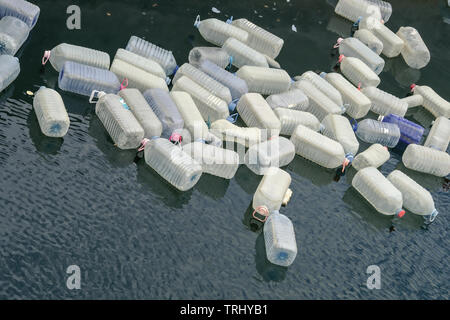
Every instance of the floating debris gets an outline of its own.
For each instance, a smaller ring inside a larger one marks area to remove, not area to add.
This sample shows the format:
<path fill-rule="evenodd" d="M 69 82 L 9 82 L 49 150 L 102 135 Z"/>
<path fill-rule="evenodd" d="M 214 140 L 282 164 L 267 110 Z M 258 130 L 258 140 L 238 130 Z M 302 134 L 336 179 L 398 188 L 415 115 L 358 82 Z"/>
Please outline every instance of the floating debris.
<path fill-rule="evenodd" d="M 33 92 L 28 90 L 27 92 L 26 90 L 26 94 L 29 96 L 33 96 L 35 94 Z"/>
<path fill-rule="evenodd" d="M 295 25 L 292 25 L 291 27 L 292 31 L 297 32 L 297 29 Z"/>
<path fill-rule="evenodd" d="M 222 12 L 218 9 L 214 7 L 212 7 L 211 11 L 218 14 L 219 13 L 220 13 Z"/>

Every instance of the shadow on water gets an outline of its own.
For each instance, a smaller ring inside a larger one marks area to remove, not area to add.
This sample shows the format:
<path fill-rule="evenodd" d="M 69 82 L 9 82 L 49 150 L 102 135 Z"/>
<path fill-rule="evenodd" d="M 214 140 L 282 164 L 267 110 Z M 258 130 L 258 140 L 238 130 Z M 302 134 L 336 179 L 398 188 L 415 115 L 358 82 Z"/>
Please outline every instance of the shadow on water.
<path fill-rule="evenodd" d="M 230 180 L 211 175 L 209 174 L 203 173 L 200 179 L 194 187 L 194 188 L 204 195 L 216 200 L 220 199 L 224 197 L 230 184 Z"/>
<path fill-rule="evenodd" d="M 261 231 L 264 224 L 263 222 L 257 220 L 253 217 L 253 213 L 254 209 L 253 210 L 252 200 L 244 214 L 242 222 L 246 228 L 253 232 L 257 232 Z"/>
<path fill-rule="evenodd" d="M 406 168 L 402 162 L 399 162 L 395 168 L 395 169 L 400 171 L 404 173 L 423 187 L 428 190 L 432 192 L 436 192 L 443 191 L 443 187 L 445 180 L 444 178 L 431 175 Z"/>
<path fill-rule="evenodd" d="M 137 181 L 144 189 L 149 191 L 153 194 L 159 195 L 159 197 L 167 207 L 176 208 L 180 208 L 184 205 L 188 203 L 191 197 L 192 193 L 192 189 L 184 192 L 178 190 L 162 178 L 159 174 L 146 164 L 145 160 L 141 159 L 136 163 L 137 171 Z"/>
<path fill-rule="evenodd" d="M 422 107 L 419 107 L 415 108 L 416 112 L 412 114 L 412 118 L 416 120 L 422 126 L 426 129 L 428 129 L 432 126 L 432 122 L 436 119 L 435 118 L 429 111 Z"/>
<path fill-rule="evenodd" d="M 401 55 L 391 59 L 387 58 L 385 60 L 385 66 L 382 72 L 387 72 L 391 73 L 394 77 L 397 83 L 403 88 L 409 88 L 410 84 L 416 83 L 420 80 L 421 74 L 420 70 L 411 68 L 406 64 L 402 56 Z"/>
<path fill-rule="evenodd" d="M 327 30 L 337 34 L 339 37 L 346 38 L 350 36 L 351 32 L 352 23 L 350 21 L 343 18 L 335 14 L 333 14 L 330 19 L 327 26 Z"/>
<path fill-rule="evenodd" d="M 279 266 L 271 263 L 267 258 L 264 237 L 263 233 L 258 235 L 256 240 L 255 247 L 256 254 L 255 255 L 255 260 L 257 272 L 261 275 L 263 280 L 266 282 L 274 281 L 275 282 L 282 282 L 286 278 L 287 270 L 288 272 L 288 267 Z"/>
<path fill-rule="evenodd" d="M 334 182 L 336 174 L 336 169 L 328 169 L 320 166 L 310 161 L 299 156 L 296 156 L 292 162 L 287 166 L 288 171 L 292 171 L 292 172 L 305 178 L 311 181 L 314 185 L 318 186 L 322 186 L 327 185 Z"/>
<path fill-rule="evenodd" d="M 253 195 L 255 192 L 263 176 L 260 176 L 255 174 L 245 165 L 241 165 L 237 171 L 235 175 L 235 179 L 239 186 L 248 194 Z"/>
<path fill-rule="evenodd" d="M 29 129 L 29 133 L 31 140 L 37 151 L 51 155 L 56 155 L 60 150 L 64 142 L 64 138 L 58 138 L 48 137 L 43 134 L 39 125 L 39 123 L 33 108 L 29 113 L 27 120 L 27 126 Z"/>
<path fill-rule="evenodd" d="M 7 100 L 13 95 L 14 91 L 15 88 L 13 84 L 11 84 L 1 92 L 0 93 L 0 105 L 3 105 L 6 101 Z"/>

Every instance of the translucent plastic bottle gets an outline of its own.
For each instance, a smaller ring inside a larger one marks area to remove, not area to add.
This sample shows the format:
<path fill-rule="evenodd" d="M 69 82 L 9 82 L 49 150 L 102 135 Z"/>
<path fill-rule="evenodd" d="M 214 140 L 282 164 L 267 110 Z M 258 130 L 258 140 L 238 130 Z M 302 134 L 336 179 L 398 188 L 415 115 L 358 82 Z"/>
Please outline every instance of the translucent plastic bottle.
<path fill-rule="evenodd" d="M 345 109 L 342 105 L 340 106 L 326 96 L 323 92 L 313 85 L 310 81 L 305 80 L 301 80 L 294 83 L 295 87 L 302 90 L 305 93 L 309 100 L 309 107 L 305 110 L 311 113 L 317 117 L 321 122 L 326 115 L 331 114 L 341 114 L 345 112 Z"/>
<path fill-rule="evenodd" d="M 202 140 L 207 141 L 209 137 L 209 130 L 202 116 L 190 94 L 182 91 L 171 91 L 170 95 L 183 119 L 185 128 L 190 132 L 193 141 Z"/>
<path fill-rule="evenodd" d="M 386 57 L 391 58 L 398 56 L 402 50 L 404 45 L 404 41 L 400 38 L 387 27 L 378 19 L 373 17 L 368 17 L 360 19 L 362 20 L 359 23 L 359 28 L 366 29 L 370 30 L 383 44 L 383 48 L 382 52 Z"/>
<path fill-rule="evenodd" d="M 162 48 L 156 45 L 138 37 L 132 36 L 129 41 L 126 47 L 126 50 L 133 52 L 144 57 L 152 59 L 160 64 L 165 71 L 166 75 L 170 75 L 173 74 L 177 66 L 177 64 L 172 52 Z"/>
<path fill-rule="evenodd" d="M 356 135 L 362 140 L 368 143 L 378 143 L 384 146 L 391 148 L 395 147 L 398 143 L 400 138 L 400 129 L 396 124 L 380 122 L 372 119 L 365 119 L 353 126 L 355 131 L 356 131 Z"/>
<path fill-rule="evenodd" d="M 171 83 L 176 83 L 178 79 L 185 76 L 189 78 L 210 92 L 223 100 L 227 103 L 231 103 L 232 99 L 231 94 L 229 89 L 202 71 L 198 69 L 191 64 L 185 63 L 178 69 Z"/>
<path fill-rule="evenodd" d="M 52 137 L 62 137 L 66 135 L 70 125 L 70 121 L 63 101 L 60 95 L 55 90 L 44 87 L 41 87 L 34 96 L 33 103 L 33 107 L 37 117 L 42 133 L 47 136 Z"/>
<path fill-rule="evenodd" d="M 294 144 L 297 154 L 323 167 L 332 169 L 340 167 L 344 163 L 345 157 L 345 153 L 341 144 L 321 134 L 302 125 L 298 125 L 291 137 L 291 142 Z"/>
<path fill-rule="evenodd" d="M 344 105 L 346 108 L 346 113 L 356 120 L 365 116 L 366 116 L 369 111 L 371 106 L 371 102 L 369 98 L 368 98 L 356 88 L 346 79 L 340 74 L 335 72 L 329 73 L 325 73 L 321 72 L 321 77 L 323 77 L 338 90 L 341 94 L 343 101 Z"/>
<path fill-rule="evenodd" d="M 5 54 L 14 56 L 26 40 L 28 37 L 30 30 L 27 24 L 21 20 L 17 18 L 11 16 L 7 16 L 0 19 L 0 54 Z"/>
<path fill-rule="evenodd" d="M 392 12 L 392 7 L 390 3 L 385 1 L 379 0 L 365 0 L 367 1 L 378 6 L 380 10 L 384 23 L 388 22 L 389 18 L 390 19 Z"/>
<path fill-rule="evenodd" d="M 275 60 L 272 58 L 266 55 L 263 56 L 265 57 L 270 68 L 274 68 L 279 69 L 281 68 L 280 64 Z"/>
<path fill-rule="evenodd" d="M 424 146 L 436 149 L 442 151 L 446 151 L 450 142 L 450 121 L 448 118 L 440 116 L 435 120 L 431 129 L 424 144 Z"/>
<path fill-rule="evenodd" d="M 348 119 L 341 115 L 329 114 L 323 119 L 322 123 L 322 134 L 340 143 L 342 146 L 349 162 L 352 162 L 354 157 L 357 153 L 359 148 L 359 143 L 357 139 L 350 123 Z"/>
<path fill-rule="evenodd" d="M 232 58 L 232 64 L 238 68 L 248 65 L 248 66 L 252 66 L 269 67 L 267 60 L 264 55 L 255 50 L 248 46 L 244 43 L 234 38 L 230 38 L 221 46 Z"/>
<path fill-rule="evenodd" d="M 221 83 L 225 86 L 229 88 L 231 95 L 233 100 L 239 99 L 242 95 L 248 92 L 248 87 L 245 81 L 241 79 L 233 74 L 219 67 L 219 66 L 208 60 L 202 60 L 199 65 L 199 69 L 201 70 L 217 81 Z"/>
<path fill-rule="evenodd" d="M 430 59 L 430 53 L 427 47 L 421 37 L 419 33 L 415 28 L 411 27 L 400 27 L 397 34 L 404 42 L 404 46 L 401 53 L 405 61 L 411 68 L 420 69 L 424 67 L 429 63 Z"/>
<path fill-rule="evenodd" d="M 151 73 L 145 71 L 133 65 L 128 63 L 121 60 L 115 59 L 112 64 L 110 71 L 114 73 L 120 80 L 127 79 L 129 87 L 138 89 L 143 92 L 148 89 L 157 88 L 165 91 L 169 91 L 165 80 Z"/>
<path fill-rule="evenodd" d="M 312 71 L 307 71 L 300 76 L 299 80 L 305 80 L 309 81 L 317 88 L 339 106 L 343 106 L 343 102 L 342 97 L 339 91 L 335 88 L 328 82 L 326 80 L 316 73 Z M 293 85 L 295 88 L 295 83 Z"/>
<path fill-rule="evenodd" d="M 335 13 L 353 22 L 355 22 L 361 17 L 373 16 L 376 20 L 381 20 L 382 18 L 380 10 L 378 6 L 366 1 L 356 0 L 339 0 L 335 8 Z"/>
<path fill-rule="evenodd" d="M 340 69 L 346 78 L 356 86 L 367 87 L 372 86 L 377 87 L 381 81 L 377 74 L 371 69 L 363 62 L 359 59 L 354 57 L 346 57 L 342 55 L 339 58 L 340 65 Z"/>
<path fill-rule="evenodd" d="M 295 259 L 297 254 L 297 247 L 294 229 L 293 225 L 289 218 L 281 214 L 277 211 L 274 211 L 268 218 L 264 225 L 264 236 L 267 260 L 274 264 L 286 267 L 291 265 Z"/>
<path fill-rule="evenodd" d="M 62 68 L 65 62 L 70 61 L 85 65 L 108 70 L 110 66 L 110 57 L 107 53 L 89 48 L 73 45 L 65 43 L 61 43 L 55 47 L 50 51 L 46 51 L 46 55 L 54 69 L 59 72 Z M 46 62 L 44 59 L 44 65 Z"/>
<path fill-rule="evenodd" d="M 93 90 L 102 91 L 106 93 L 117 93 L 121 87 L 120 83 L 116 75 L 112 72 L 108 70 L 93 67 L 77 63 L 68 60 L 63 66 L 59 74 L 58 83 L 59 87 L 61 90 L 73 92 L 81 95 L 90 96 Z"/>
<path fill-rule="evenodd" d="M 269 213 L 270 212 L 280 209 L 282 204 L 283 199 L 285 195 L 288 190 L 291 183 L 291 178 L 289 174 L 285 171 L 276 167 L 270 167 L 265 173 L 254 195 L 253 200 L 253 208 L 257 210 L 260 207 L 266 207 Z"/>
<path fill-rule="evenodd" d="M 377 169 L 373 167 L 368 167 L 358 171 L 352 181 L 352 185 L 376 210 L 385 215 L 394 215 L 400 218 L 404 216 L 405 212 L 402 208 L 403 202 L 402 193 Z"/>
<path fill-rule="evenodd" d="M 137 149 L 144 137 L 144 130 L 137 120 L 124 100 L 120 96 L 113 94 L 105 94 L 103 91 L 98 94 L 99 99 L 96 103 L 95 112 L 117 147 L 121 149 Z"/>
<path fill-rule="evenodd" d="M 407 97 L 400 99 L 403 101 L 407 103 L 408 104 L 408 108 L 412 108 L 414 107 L 421 106 L 423 103 L 423 98 L 421 95 L 417 94 L 413 95 L 411 95 Z"/>
<path fill-rule="evenodd" d="M 320 121 L 311 113 L 292 109 L 284 108 L 277 108 L 273 110 L 277 116 L 280 120 L 281 124 L 281 129 L 280 134 L 290 136 L 294 131 L 296 127 L 300 124 L 309 128 L 315 131 L 319 131 L 321 126 Z"/>
<path fill-rule="evenodd" d="M 254 127 L 239 127 L 233 124 L 226 120 L 222 119 L 216 121 L 211 124 L 211 132 L 219 137 L 224 141 L 232 142 L 233 143 L 237 143 L 246 147 L 249 147 L 262 141 L 262 136 L 261 129 Z"/>
<path fill-rule="evenodd" d="M 34 27 L 38 20 L 40 13 L 40 8 L 37 6 L 27 1 L 21 0 L 0 0 L 0 18 L 7 16 L 12 16 L 17 18 L 21 20 L 27 24 L 30 29 Z"/>
<path fill-rule="evenodd" d="M 371 111 L 377 114 L 382 115 L 395 114 L 403 117 L 406 113 L 408 109 L 408 104 L 404 101 L 389 93 L 379 89 L 375 87 L 366 87 L 362 89 L 362 93 L 368 97 L 372 102 L 371 107 Z"/>
<path fill-rule="evenodd" d="M 251 66 L 244 66 L 236 72 L 237 76 L 245 81 L 247 84 L 249 92 L 259 93 L 264 95 L 268 95 L 285 92 L 289 89 L 291 82 L 291 78 L 285 70 L 279 69 L 268 68 Z"/>
<path fill-rule="evenodd" d="M 183 146 L 183 150 L 202 166 L 203 173 L 206 173 L 226 179 L 232 179 L 234 176 L 239 166 L 239 155 L 234 151 L 199 142 L 194 142 Z"/>
<path fill-rule="evenodd" d="M 347 57 L 355 57 L 359 59 L 363 62 L 373 71 L 378 75 L 382 72 L 385 62 L 380 56 L 373 51 L 361 41 L 354 37 L 350 37 L 345 39 L 339 38 L 338 41 L 339 49 L 339 53 Z"/>
<path fill-rule="evenodd" d="M 356 31 L 355 32 L 353 36 L 353 37 L 357 38 L 374 52 L 379 55 L 382 53 L 383 47 L 383 43 L 370 31 L 366 29 L 360 29 Z"/>
<path fill-rule="evenodd" d="M 360 170 L 367 167 L 371 167 L 378 168 L 379 167 L 389 160 L 390 156 L 388 149 L 380 144 L 373 144 L 363 152 L 359 153 L 354 159 L 352 165 L 356 170 Z"/>
<path fill-rule="evenodd" d="M 406 149 L 402 157 L 403 164 L 409 169 L 433 175 L 440 177 L 446 177 L 450 172 L 450 155 L 446 152 L 415 144 L 410 144 Z"/>
<path fill-rule="evenodd" d="M 435 117 L 443 116 L 450 119 L 450 103 L 438 95 L 431 87 L 427 86 L 421 86 L 413 84 L 411 88 L 415 95 L 420 94 L 423 98 L 423 104 L 424 108 L 431 112 Z"/>
<path fill-rule="evenodd" d="M 200 16 L 197 16 L 194 26 L 196 26 L 204 39 L 209 42 L 215 45 L 220 46 L 224 44 L 226 40 L 230 38 L 234 38 L 240 41 L 245 43 L 248 38 L 248 33 L 245 31 L 231 24 L 226 23 L 215 18 L 206 19 L 200 22 Z"/>
<path fill-rule="evenodd" d="M 229 116 L 229 111 L 228 104 L 223 100 L 214 95 L 210 92 L 202 87 L 192 80 L 184 76 L 179 78 L 173 87 L 171 91 L 184 91 L 190 94 L 202 116 L 204 120 L 211 123 L 219 119 L 227 119 Z"/>
<path fill-rule="evenodd" d="M 269 95 L 266 99 L 267 103 L 271 106 L 272 109 L 281 108 L 285 108 L 295 110 L 306 110 L 309 105 L 309 101 L 308 97 L 304 94 L 302 90 L 295 88 L 281 93 Z"/>
<path fill-rule="evenodd" d="M 281 128 L 281 122 L 270 107 L 265 100 L 260 94 L 256 93 L 247 93 L 241 97 L 237 105 L 237 110 L 242 119 L 248 127 L 257 127 L 263 129 L 267 129 L 269 137 L 274 136 L 278 136 Z"/>
<path fill-rule="evenodd" d="M 424 128 L 421 126 L 409 120 L 394 114 L 388 114 L 390 115 L 380 117 L 382 122 L 395 124 L 399 127 L 401 136 L 400 137 L 400 141 L 405 144 L 418 144 L 421 142 L 424 132 Z"/>
<path fill-rule="evenodd" d="M 0 55 L 0 93 L 13 82 L 17 78 L 20 73 L 20 66 L 19 59 L 10 55 Z"/>
<path fill-rule="evenodd" d="M 161 136 L 163 126 L 161 122 L 155 114 L 149 105 L 144 97 L 138 89 L 123 89 L 117 94 L 123 99 L 130 109 L 130 110 L 143 128 L 144 130 L 144 137 L 149 139 Z"/>
<path fill-rule="evenodd" d="M 151 59 L 143 57 L 139 55 L 129 51 L 119 48 L 116 53 L 114 58 L 113 65 L 115 60 L 120 60 L 127 63 L 132 65 L 137 68 L 141 69 L 146 72 L 154 75 L 161 78 L 167 82 L 168 82 L 164 69 L 155 61 Z"/>
<path fill-rule="evenodd" d="M 428 216 L 432 222 L 438 214 L 438 213 L 435 207 L 433 199 L 429 191 L 428 191 L 408 176 L 399 170 L 395 170 L 389 174 L 387 178 L 397 189 L 401 191 L 403 198 L 403 206 L 410 211 L 415 214 L 424 216 Z"/>
<path fill-rule="evenodd" d="M 201 60 L 208 60 L 214 63 L 220 67 L 223 68 L 227 67 L 230 63 L 231 56 L 227 53 L 224 49 L 215 47 L 194 47 L 189 53 L 188 60 L 189 58 L 189 63 L 198 68 Z"/>
<path fill-rule="evenodd" d="M 268 56 L 273 59 L 277 57 L 283 47 L 284 41 L 277 36 L 258 26 L 251 22 L 243 18 L 232 21 L 232 25 L 244 30 L 248 33 L 248 38 L 246 44 L 256 50 Z"/>
<path fill-rule="evenodd" d="M 289 164 L 295 158 L 295 148 L 291 141 L 283 137 L 276 137 L 254 145 L 249 148 L 245 156 L 244 161 L 248 168 L 256 174 L 259 175 L 264 175 L 270 167 L 283 167 Z"/>
<path fill-rule="evenodd" d="M 153 111 L 160 120 L 162 124 L 163 128 L 162 132 L 161 137 L 169 139 L 173 133 L 180 129 L 184 128 L 184 123 L 183 119 L 169 93 L 164 90 L 160 89 L 149 89 L 143 93 L 146 100 Z"/>
<path fill-rule="evenodd" d="M 147 164 L 169 183 L 179 190 L 182 191 L 186 191 L 192 188 L 199 180 L 202 174 L 202 166 L 179 147 L 173 144 L 169 140 L 162 138 L 149 140 L 145 145 L 144 157 Z"/>

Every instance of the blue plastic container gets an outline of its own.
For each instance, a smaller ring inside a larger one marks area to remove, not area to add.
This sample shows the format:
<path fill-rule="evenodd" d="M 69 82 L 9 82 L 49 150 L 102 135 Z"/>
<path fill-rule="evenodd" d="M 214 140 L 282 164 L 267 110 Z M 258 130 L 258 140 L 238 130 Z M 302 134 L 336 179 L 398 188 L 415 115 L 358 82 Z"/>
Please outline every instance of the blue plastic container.
<path fill-rule="evenodd" d="M 380 117 L 382 122 L 387 123 L 391 123 L 395 124 L 399 127 L 400 131 L 400 142 L 407 145 L 410 144 L 420 144 L 424 133 L 424 128 L 421 126 L 411 121 L 397 115 L 391 114 L 383 117 Z"/>

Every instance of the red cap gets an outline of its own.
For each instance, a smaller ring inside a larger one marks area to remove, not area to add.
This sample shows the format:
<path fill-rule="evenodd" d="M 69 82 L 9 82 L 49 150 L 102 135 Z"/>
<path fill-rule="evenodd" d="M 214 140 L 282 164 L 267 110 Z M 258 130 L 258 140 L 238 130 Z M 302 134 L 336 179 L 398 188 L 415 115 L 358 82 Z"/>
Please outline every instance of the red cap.
<path fill-rule="evenodd" d="M 415 86 L 416 88 L 416 83 L 415 85 L 414 83 L 410 85 L 411 92 L 414 91 Z"/>
<path fill-rule="evenodd" d="M 338 62 L 341 62 L 345 56 L 342 54 L 339 56 Z"/>
<path fill-rule="evenodd" d="M 398 212 L 397 215 L 398 218 L 402 218 L 405 214 L 405 210 L 402 210 Z"/>

